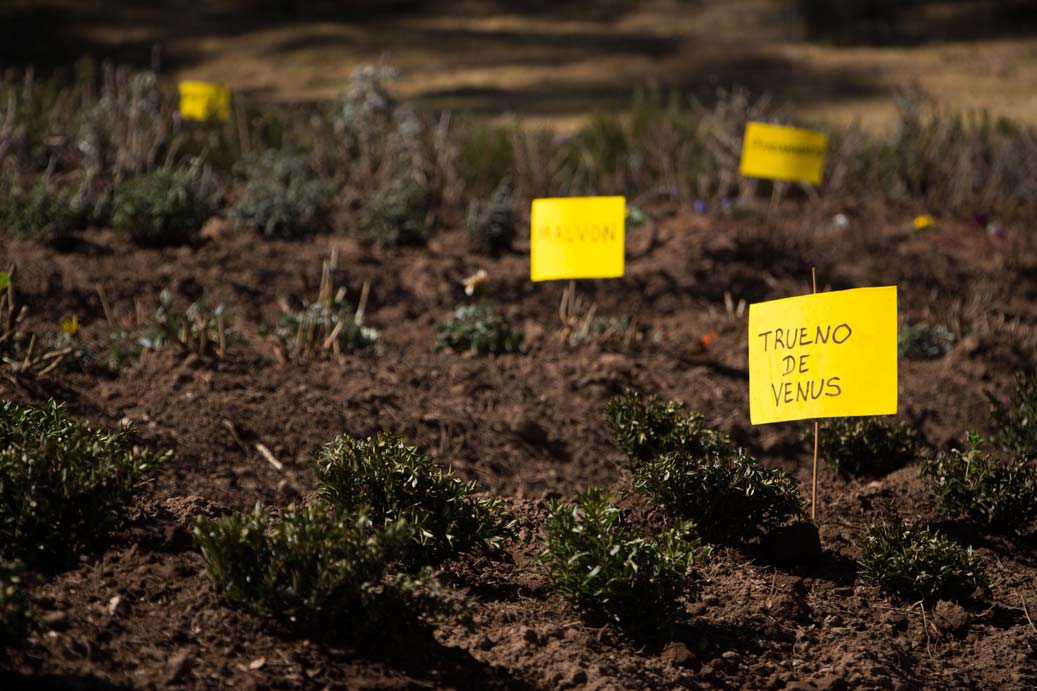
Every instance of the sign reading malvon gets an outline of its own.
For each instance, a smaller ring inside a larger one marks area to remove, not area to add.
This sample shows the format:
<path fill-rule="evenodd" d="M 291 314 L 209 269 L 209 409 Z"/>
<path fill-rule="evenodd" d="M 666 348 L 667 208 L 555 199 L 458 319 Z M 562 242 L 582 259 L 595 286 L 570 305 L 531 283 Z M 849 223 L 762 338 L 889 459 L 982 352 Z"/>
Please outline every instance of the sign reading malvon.
<path fill-rule="evenodd" d="M 746 128 L 743 144 L 740 172 L 743 176 L 802 182 L 818 185 L 821 181 L 828 138 L 823 133 L 789 127 L 750 122 Z"/>
<path fill-rule="evenodd" d="M 532 281 L 589 278 L 611 278 L 623 276 L 625 245 L 624 233 L 625 213 L 625 198 L 620 196 L 602 197 L 543 198 L 532 201 L 530 258 Z"/>
<path fill-rule="evenodd" d="M 229 88 L 223 85 L 196 81 L 184 81 L 179 83 L 180 105 L 180 114 L 184 119 L 201 120 L 217 119 L 223 121 L 229 120 L 230 114 L 231 93 Z"/>
<path fill-rule="evenodd" d="M 898 324 L 896 286 L 855 289 L 801 296 L 749 305 L 749 348 L 750 416 L 752 425 L 809 418 L 895 414 L 897 410 L 897 328 Z"/>

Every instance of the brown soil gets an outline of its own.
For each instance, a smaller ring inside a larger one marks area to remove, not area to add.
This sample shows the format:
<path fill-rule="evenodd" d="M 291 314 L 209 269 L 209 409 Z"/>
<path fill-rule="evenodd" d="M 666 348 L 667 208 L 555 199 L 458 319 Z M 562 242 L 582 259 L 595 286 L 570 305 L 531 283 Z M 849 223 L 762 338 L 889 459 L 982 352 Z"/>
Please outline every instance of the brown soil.
<path fill-rule="evenodd" d="M 0 395 L 31 403 L 55 396 L 94 422 L 113 426 L 133 420 L 148 441 L 176 452 L 144 494 L 132 523 L 115 545 L 33 588 L 44 629 L 5 663 L 7 688 L 416 688 L 1033 689 L 1037 683 L 1037 544 L 1033 538 L 988 535 L 961 523 L 939 525 L 983 554 L 994 582 L 992 599 L 962 608 L 944 603 L 934 612 L 886 598 L 856 578 L 854 541 L 862 525 L 893 497 L 912 518 L 940 521 L 914 465 L 865 485 L 821 467 L 819 524 L 825 553 L 818 565 L 778 566 L 749 549 L 719 549 L 704 570 L 704 592 L 665 644 L 646 645 L 585 624 L 572 607 L 547 593 L 534 565 L 547 500 L 596 483 L 619 491 L 627 484 L 603 421 L 603 405 L 626 386 L 679 399 L 809 487 L 809 455 L 800 438 L 808 423 L 752 427 L 748 424 L 745 317 L 725 309 L 725 292 L 734 305 L 807 292 L 812 264 L 824 289 L 897 283 L 904 316 L 948 325 L 960 337 L 952 353 L 933 362 L 901 361 L 901 418 L 915 425 L 931 448 L 946 448 L 970 428 L 988 431 L 986 388 L 1005 395 L 1015 371 L 1033 364 L 1037 330 L 1037 253 L 1021 227 L 999 242 L 970 224 L 950 222 L 926 236 L 912 233 L 909 219 L 889 209 L 851 208 L 848 228 L 833 229 L 830 214 L 789 207 L 774 222 L 709 218 L 658 208 L 659 243 L 649 249 L 645 230 L 631 230 L 627 277 L 579 285 L 603 314 L 636 315 L 644 336 L 626 347 L 562 347 L 557 339 L 559 284 L 530 284 L 524 246 L 497 261 L 471 258 L 460 230 L 443 233 L 426 249 L 372 253 L 337 235 L 302 243 L 264 242 L 214 222 L 197 248 L 139 251 L 105 231 L 93 231 L 75 251 L 62 253 L 0 239 L 0 264 L 17 263 L 20 294 L 30 307 L 30 324 L 53 334 L 62 316 L 77 314 L 87 340 L 101 344 L 109 332 L 94 285 L 101 284 L 118 318 L 129 318 L 136 299 L 149 308 L 166 286 L 182 304 L 202 294 L 227 301 L 244 339 L 221 361 L 170 348 L 144 356 L 117 375 L 74 373 L 17 386 L 0 378 Z M 255 504 L 298 501 L 314 488 L 309 460 L 316 447 L 341 432 L 368 435 L 384 427 L 397 431 L 508 500 L 520 519 L 521 533 L 501 558 L 464 557 L 444 567 L 446 588 L 471 597 L 473 627 L 450 622 L 423 629 L 356 636 L 347 621 L 338 640 L 298 638 L 218 603 L 189 534 L 192 518 Z M 281 365 L 257 325 L 277 319 L 279 297 L 312 296 L 331 247 L 340 249 L 336 279 L 355 298 L 364 280 L 372 285 L 367 321 L 381 332 L 378 353 Z M 433 327 L 464 297 L 460 280 L 480 266 L 490 271 L 490 297 L 527 330 L 528 352 L 518 355 L 475 357 L 432 351 Z M 263 442 L 285 466 L 279 472 L 254 449 Z M 699 339 L 715 328 L 719 335 L 706 350 Z"/>

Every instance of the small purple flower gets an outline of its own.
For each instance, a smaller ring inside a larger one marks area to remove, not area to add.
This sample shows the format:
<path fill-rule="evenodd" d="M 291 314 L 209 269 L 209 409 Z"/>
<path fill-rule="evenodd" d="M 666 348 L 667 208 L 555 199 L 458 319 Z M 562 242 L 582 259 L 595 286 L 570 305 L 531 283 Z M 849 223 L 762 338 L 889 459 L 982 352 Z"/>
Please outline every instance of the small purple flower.
<path fill-rule="evenodd" d="M 705 201 L 701 199 L 696 199 L 694 202 L 694 209 L 696 213 L 701 214 L 707 214 L 708 207 Z"/>
<path fill-rule="evenodd" d="M 734 202 L 730 198 L 724 197 L 721 202 L 721 206 L 724 210 L 728 210 L 732 207 Z"/>

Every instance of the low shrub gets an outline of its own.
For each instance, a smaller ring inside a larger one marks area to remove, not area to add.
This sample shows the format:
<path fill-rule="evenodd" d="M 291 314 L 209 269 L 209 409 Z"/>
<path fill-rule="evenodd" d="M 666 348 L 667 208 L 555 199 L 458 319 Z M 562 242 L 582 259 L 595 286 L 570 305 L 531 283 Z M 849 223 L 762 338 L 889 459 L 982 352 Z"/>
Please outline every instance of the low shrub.
<path fill-rule="evenodd" d="M 967 436 L 968 448 L 964 450 L 954 449 L 948 454 L 941 453 L 923 462 L 922 475 L 927 478 L 931 489 L 938 499 L 941 511 L 952 517 L 967 517 L 994 530 L 1007 531 L 1019 529 L 1037 517 L 1037 467 L 1022 457 L 1004 465 L 982 451 L 983 441 L 978 434 L 970 432 Z"/>
<path fill-rule="evenodd" d="M 98 429 L 68 415 L 64 406 L 53 401 L 41 407 L 27 407 L 0 400 L 0 544 L 5 556 L 22 558 L 34 566 L 48 568 L 65 566 L 77 554 L 106 540 L 122 525 L 150 468 L 166 456 L 135 447 L 129 432 Z"/>
<path fill-rule="evenodd" d="M 475 304 L 458 306 L 455 310 L 453 318 L 446 322 L 436 325 L 437 339 L 435 345 L 436 350 L 447 348 L 479 354 L 521 352 L 524 336 L 523 332 L 517 329 L 505 318 L 497 315 L 489 304 Z"/>
<path fill-rule="evenodd" d="M 1018 372 L 1016 379 L 1013 399 L 1008 407 L 992 394 L 987 393 L 991 406 L 991 415 L 996 426 L 995 441 L 1008 451 L 1032 458 L 1037 457 L 1037 366 L 1032 373 Z"/>
<path fill-rule="evenodd" d="M 72 239 L 73 233 L 80 221 L 80 215 L 74 207 L 74 199 L 72 194 L 55 188 L 41 180 L 27 191 L 13 189 L 0 196 L 0 232 L 20 239 L 33 240 L 55 246 L 66 246 Z"/>
<path fill-rule="evenodd" d="M 483 203 L 475 202 L 469 208 L 466 228 L 469 247 L 476 253 L 491 256 L 496 256 L 511 249 L 512 245 L 517 234 L 519 219 L 516 209 L 516 199 L 509 183 L 505 180 L 496 189 L 491 197 Z"/>
<path fill-rule="evenodd" d="M 246 182 L 243 196 L 230 212 L 232 218 L 241 225 L 252 228 L 268 239 L 290 239 L 303 237 L 327 228 L 330 220 L 330 198 L 333 192 L 332 184 L 318 178 L 304 156 L 274 150 L 270 150 L 239 165 L 239 169 L 245 174 Z"/>
<path fill-rule="evenodd" d="M 733 450 L 734 444 L 727 435 L 706 425 L 702 416 L 696 413 L 685 413 L 682 403 L 666 400 L 653 396 L 644 399 L 637 391 L 628 390 L 612 400 L 606 405 L 606 415 L 613 438 L 627 456 L 630 470 L 634 470 L 664 452 L 678 451 L 697 456 L 713 453 L 727 453 Z"/>
<path fill-rule="evenodd" d="M 285 624 L 302 628 L 329 626 L 357 620 L 367 621 L 377 617 L 381 592 L 391 563 L 398 558 L 414 532 L 404 521 L 398 521 L 376 528 L 364 513 L 353 515 L 318 502 L 302 507 L 288 506 L 279 520 L 258 504 L 251 513 L 233 513 L 217 519 L 198 518 L 195 525 L 194 535 L 219 596 L 230 605 L 258 615 L 272 617 Z"/>
<path fill-rule="evenodd" d="M 116 188 L 113 199 L 112 224 L 115 229 L 125 233 L 137 244 L 151 247 L 192 243 L 198 237 L 202 226 L 209 218 L 213 209 L 210 196 L 205 189 L 204 178 L 192 170 L 161 169 L 129 180 Z"/>
<path fill-rule="evenodd" d="M 983 562 L 970 548 L 964 549 L 941 534 L 924 527 L 906 524 L 896 511 L 891 510 L 885 522 L 869 525 L 859 539 L 859 546 L 861 551 L 860 570 L 861 581 L 879 586 L 885 592 L 911 601 L 924 600 L 927 604 L 939 600 L 960 600 L 970 597 L 977 589 L 987 590 L 988 583 Z"/>
<path fill-rule="evenodd" d="M 666 625 L 682 609 L 680 598 L 696 596 L 699 579 L 694 569 L 695 562 L 707 556 L 709 551 L 691 536 L 694 525 L 686 523 L 665 531 L 658 541 L 642 538 L 629 526 L 624 524 L 621 510 L 611 502 L 609 493 L 591 486 L 571 504 L 556 500 L 550 504 L 544 528 L 546 546 L 539 558 L 551 589 L 595 619 L 610 622 L 626 629 L 640 629 L 644 633 L 651 633 Z"/>
<path fill-rule="evenodd" d="M 911 325 L 905 323 L 901 327 L 898 334 L 898 353 L 901 358 L 924 360 L 936 359 L 945 355 L 954 347 L 955 337 L 945 326 L 922 323 L 918 323 Z"/>
<path fill-rule="evenodd" d="M 8 650 L 19 647 L 24 644 L 33 627 L 34 621 L 32 610 L 26 588 L 26 574 L 24 565 L 19 561 L 6 560 L 0 559 L 0 656 Z"/>
<path fill-rule="evenodd" d="M 333 504 L 349 511 L 364 510 L 377 526 L 403 521 L 414 528 L 413 538 L 415 545 L 408 558 L 412 563 L 432 564 L 452 554 L 476 548 L 497 549 L 513 534 L 514 522 L 498 498 L 479 498 L 477 484 L 456 478 L 450 468 L 434 460 L 398 436 L 384 432 L 372 438 L 358 439 L 342 435 L 327 444 L 318 452 L 315 463 L 321 496 Z"/>
<path fill-rule="evenodd" d="M 700 414 L 683 414 L 681 404 L 652 397 L 643 400 L 638 393 L 629 391 L 607 404 L 606 411 L 614 439 L 627 454 L 627 466 L 633 476 L 634 488 L 671 516 L 696 522 L 703 538 L 718 542 L 746 540 L 784 523 L 802 512 L 802 502 L 796 481 L 783 471 L 764 467 L 745 450 L 735 446 L 727 435 L 706 426 Z"/>
<path fill-rule="evenodd" d="M 887 474 L 908 464 L 915 458 L 917 439 L 913 429 L 903 422 L 888 423 L 879 418 L 871 417 L 833 418 L 825 421 L 820 425 L 819 454 L 843 474 L 877 477 Z"/>
<path fill-rule="evenodd" d="M 424 245 L 432 234 L 434 195 L 425 185 L 409 176 L 400 175 L 393 178 L 369 198 L 362 211 L 358 230 L 360 239 L 369 244 L 385 247 Z"/>

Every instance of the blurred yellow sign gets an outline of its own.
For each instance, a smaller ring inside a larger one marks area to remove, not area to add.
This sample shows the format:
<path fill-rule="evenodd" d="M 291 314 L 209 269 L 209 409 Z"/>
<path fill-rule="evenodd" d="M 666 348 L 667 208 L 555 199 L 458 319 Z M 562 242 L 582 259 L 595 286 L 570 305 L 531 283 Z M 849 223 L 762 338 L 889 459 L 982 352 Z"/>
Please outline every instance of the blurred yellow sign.
<path fill-rule="evenodd" d="M 743 176 L 802 182 L 818 185 L 822 178 L 828 136 L 818 132 L 789 127 L 750 122 L 746 128 L 743 144 L 740 172 Z"/>
<path fill-rule="evenodd" d="M 750 416 L 752 425 L 809 418 L 895 414 L 898 406 L 897 299 L 896 286 L 847 290 L 801 296 L 749 305 L 749 378 Z"/>
<path fill-rule="evenodd" d="M 185 119 L 201 120 L 218 119 L 222 121 L 229 120 L 230 114 L 231 91 L 227 86 L 199 81 L 184 81 L 179 84 L 180 104 L 180 115 Z"/>
<path fill-rule="evenodd" d="M 610 278 L 623 276 L 625 247 L 624 231 L 625 215 L 625 198 L 621 196 L 602 197 L 543 198 L 532 201 L 531 220 L 531 281 L 588 278 Z"/>

